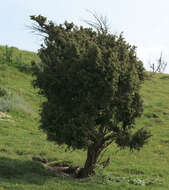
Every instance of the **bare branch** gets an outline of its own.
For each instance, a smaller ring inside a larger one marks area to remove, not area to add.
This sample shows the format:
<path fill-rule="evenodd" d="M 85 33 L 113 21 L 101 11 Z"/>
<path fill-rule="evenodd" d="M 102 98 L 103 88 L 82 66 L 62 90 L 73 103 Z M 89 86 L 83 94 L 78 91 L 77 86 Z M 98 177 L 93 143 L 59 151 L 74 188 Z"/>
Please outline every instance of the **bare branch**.
<path fill-rule="evenodd" d="M 157 73 L 164 72 L 168 63 L 167 62 L 163 60 L 163 55 L 161 51 L 161 54 L 159 58 L 156 63 L 149 63 L 151 71 L 153 74 Z"/>
<path fill-rule="evenodd" d="M 90 13 L 94 19 L 94 21 L 90 20 L 83 20 L 84 22 L 93 28 L 97 30 L 98 34 L 99 33 L 105 34 L 108 33 L 109 29 L 109 25 L 110 25 L 108 21 L 108 18 L 107 17 L 102 15 L 98 15 L 96 12 L 92 11 L 91 11 L 87 9 L 86 11 Z"/>

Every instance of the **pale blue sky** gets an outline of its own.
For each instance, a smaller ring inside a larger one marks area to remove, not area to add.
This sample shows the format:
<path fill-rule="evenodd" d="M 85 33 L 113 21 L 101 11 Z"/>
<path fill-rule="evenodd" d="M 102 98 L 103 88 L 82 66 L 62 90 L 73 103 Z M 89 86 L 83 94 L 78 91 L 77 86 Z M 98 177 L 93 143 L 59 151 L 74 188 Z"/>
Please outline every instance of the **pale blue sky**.
<path fill-rule="evenodd" d="M 31 26 L 32 23 L 29 18 L 30 15 L 34 15 L 41 14 L 45 16 L 59 24 L 64 22 L 64 20 L 72 21 L 78 25 L 84 25 L 82 19 L 90 19 L 91 15 L 84 10 L 86 9 L 93 10 L 100 14 L 108 17 L 110 21 L 111 32 L 118 34 L 123 31 L 124 32 L 124 36 L 129 43 L 137 46 L 137 55 L 144 63 L 147 68 L 150 61 L 153 62 L 160 56 L 162 50 L 165 59 L 169 63 L 169 0 L 82 0 L 11 0 L 1 0 L 0 9 L 0 22 L 1 26 L 0 33 L 0 45 L 6 45 L 18 47 L 18 48 L 27 50 L 36 51 L 40 46 L 41 42 L 39 38 L 31 33 L 27 26 Z M 169 64 L 165 72 L 169 73 Z"/>

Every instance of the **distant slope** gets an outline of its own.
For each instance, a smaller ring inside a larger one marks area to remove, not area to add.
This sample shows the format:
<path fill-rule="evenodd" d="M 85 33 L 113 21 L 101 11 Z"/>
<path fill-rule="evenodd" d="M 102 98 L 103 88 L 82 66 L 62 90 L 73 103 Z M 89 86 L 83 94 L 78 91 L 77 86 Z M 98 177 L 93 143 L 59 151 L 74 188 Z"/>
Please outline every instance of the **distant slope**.
<path fill-rule="evenodd" d="M 41 61 L 40 60 L 36 53 L 28 51 L 23 50 L 19 50 L 19 49 L 15 47 L 1 46 L 0 44 L 0 60 L 1 62 L 3 58 L 5 61 L 6 57 L 6 54 L 11 54 L 12 60 L 13 62 L 17 62 L 18 60 L 23 63 L 26 64 L 30 64 L 32 60 L 33 60 L 37 62 Z"/>

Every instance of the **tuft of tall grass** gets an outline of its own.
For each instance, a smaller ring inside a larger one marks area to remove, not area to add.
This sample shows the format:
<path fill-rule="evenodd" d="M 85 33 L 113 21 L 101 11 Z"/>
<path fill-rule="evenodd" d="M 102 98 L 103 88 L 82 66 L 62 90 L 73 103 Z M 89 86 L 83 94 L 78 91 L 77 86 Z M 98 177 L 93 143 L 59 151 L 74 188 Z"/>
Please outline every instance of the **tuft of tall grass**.
<path fill-rule="evenodd" d="M 13 103 L 11 100 L 10 95 L 7 89 L 1 87 L 0 90 L 0 112 L 9 112 L 10 111 L 12 107 L 12 103 Z"/>
<path fill-rule="evenodd" d="M 18 111 L 22 111 L 26 113 L 32 113 L 33 111 L 29 106 L 25 100 L 20 96 L 17 94 L 11 93 L 10 90 L 4 88 L 0 88 L 0 112 L 8 112 L 13 110 Z"/>
<path fill-rule="evenodd" d="M 11 100 L 6 97 L 0 97 L 0 112 L 9 112 L 11 110 L 12 106 L 12 104 Z"/>

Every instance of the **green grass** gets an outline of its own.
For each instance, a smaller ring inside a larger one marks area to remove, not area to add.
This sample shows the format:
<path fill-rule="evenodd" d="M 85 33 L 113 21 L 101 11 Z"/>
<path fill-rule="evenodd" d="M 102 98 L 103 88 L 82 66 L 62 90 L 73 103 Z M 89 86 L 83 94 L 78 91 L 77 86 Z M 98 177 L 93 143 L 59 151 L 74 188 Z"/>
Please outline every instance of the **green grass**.
<path fill-rule="evenodd" d="M 20 71 L 16 68 L 1 63 L 0 68 L 0 87 L 5 89 L 13 96 L 9 98 L 13 105 L 7 113 L 10 117 L 0 118 L 0 190 L 6 189 L 13 190 L 85 190 L 87 189 L 96 190 L 168 190 L 169 188 L 169 127 L 169 75 L 158 74 L 152 79 L 146 80 L 143 85 L 141 91 L 144 101 L 144 112 L 141 118 L 136 121 L 137 127 L 144 127 L 150 131 L 153 135 L 149 141 L 140 152 L 136 151 L 132 153 L 127 149 L 121 151 L 114 143 L 108 148 L 104 156 L 104 160 L 109 155 L 111 159 L 111 164 L 103 170 L 101 167 L 98 167 L 96 176 L 83 179 L 74 179 L 62 177 L 46 169 L 38 162 L 32 161 L 32 156 L 38 156 L 48 159 L 51 163 L 63 161 L 69 162 L 75 165 L 83 166 L 86 156 L 86 152 L 82 151 L 65 151 L 65 146 L 59 146 L 51 142 L 46 141 L 46 135 L 38 129 L 39 121 L 39 109 L 43 98 L 37 95 L 37 90 L 33 89 L 31 85 L 33 78 L 30 74 L 26 74 Z"/>
<path fill-rule="evenodd" d="M 16 47 L 0 46 L 0 64 L 9 65 L 16 68 L 22 72 L 29 73 L 33 72 L 32 71 L 32 62 L 36 63 L 40 63 L 40 60 L 36 53 L 32 52 L 24 51 L 25 50 L 20 50 L 17 48 Z"/>
<path fill-rule="evenodd" d="M 37 62 L 40 61 L 40 60 L 36 53 L 28 51 L 20 50 L 18 48 L 14 47 L 2 46 L 0 44 L 0 61 L 3 60 L 5 61 L 7 52 L 9 55 L 10 53 L 9 57 L 10 56 L 13 62 L 17 62 L 18 60 L 22 62 L 24 64 L 30 64 L 32 60 L 37 61 Z"/>

